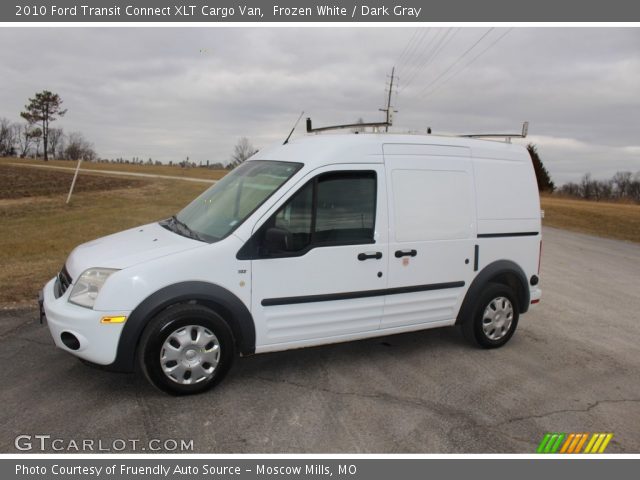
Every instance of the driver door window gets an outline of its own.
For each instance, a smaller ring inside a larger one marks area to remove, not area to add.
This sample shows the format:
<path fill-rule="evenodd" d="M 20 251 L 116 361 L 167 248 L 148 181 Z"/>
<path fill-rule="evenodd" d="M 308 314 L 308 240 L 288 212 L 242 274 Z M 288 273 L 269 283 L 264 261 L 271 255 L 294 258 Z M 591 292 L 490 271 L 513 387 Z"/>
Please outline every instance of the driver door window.
<path fill-rule="evenodd" d="M 376 174 L 372 171 L 343 171 L 323 174 L 310 181 L 291 197 L 259 230 L 247 245 L 252 254 L 244 248 L 239 257 L 250 258 L 267 258 L 303 255 L 314 247 L 362 244 L 374 243 L 374 237 L 376 206 Z"/>

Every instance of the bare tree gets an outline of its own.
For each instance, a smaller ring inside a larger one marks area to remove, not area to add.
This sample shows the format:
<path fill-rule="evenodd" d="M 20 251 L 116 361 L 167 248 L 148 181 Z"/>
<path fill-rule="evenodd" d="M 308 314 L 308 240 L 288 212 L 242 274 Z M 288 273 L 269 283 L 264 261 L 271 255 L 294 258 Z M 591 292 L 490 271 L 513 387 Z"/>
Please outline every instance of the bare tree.
<path fill-rule="evenodd" d="M 39 128 L 33 128 L 28 124 L 14 124 L 14 128 L 16 141 L 20 158 L 24 158 L 28 155 L 35 140 L 42 134 Z"/>
<path fill-rule="evenodd" d="M 622 172 L 618 172 L 613 176 L 612 180 L 615 186 L 616 194 L 618 198 L 623 198 L 627 196 L 632 180 L 632 173 L 627 171 Z"/>
<path fill-rule="evenodd" d="M 586 199 L 593 199 L 594 195 L 593 181 L 590 173 L 586 173 L 582 178 L 580 182 L 581 196 Z"/>
<path fill-rule="evenodd" d="M 242 137 L 234 147 L 234 151 L 231 157 L 231 160 L 227 168 L 232 169 L 239 165 L 253 155 L 258 151 L 250 142 L 247 137 Z"/>
<path fill-rule="evenodd" d="M 629 190 L 629 197 L 635 201 L 635 202 L 640 203 L 640 171 L 637 171 L 631 183 Z"/>
<path fill-rule="evenodd" d="M 16 137 L 15 127 L 7 118 L 2 118 L 0 121 L 0 156 L 11 156 L 15 155 L 15 149 Z"/>
<path fill-rule="evenodd" d="M 34 157 L 39 159 L 40 155 L 40 146 L 42 142 L 42 131 L 40 128 L 36 128 L 31 131 L 31 133 L 33 141 L 33 145 L 35 146 L 35 152 Z"/>
<path fill-rule="evenodd" d="M 48 140 L 49 150 L 53 158 L 56 158 L 60 144 L 62 143 L 64 134 L 62 128 L 50 128 L 49 131 Z"/>
<path fill-rule="evenodd" d="M 81 133 L 77 132 L 73 132 L 68 135 L 68 140 L 64 155 L 66 159 L 76 161 L 80 159 L 91 161 L 96 158 L 96 154 L 91 143 L 87 141 Z"/>
<path fill-rule="evenodd" d="M 57 145 L 57 150 L 56 152 L 52 152 L 55 156 L 56 158 L 61 159 L 65 159 L 66 141 L 66 134 L 63 133 L 60 138 Z"/>

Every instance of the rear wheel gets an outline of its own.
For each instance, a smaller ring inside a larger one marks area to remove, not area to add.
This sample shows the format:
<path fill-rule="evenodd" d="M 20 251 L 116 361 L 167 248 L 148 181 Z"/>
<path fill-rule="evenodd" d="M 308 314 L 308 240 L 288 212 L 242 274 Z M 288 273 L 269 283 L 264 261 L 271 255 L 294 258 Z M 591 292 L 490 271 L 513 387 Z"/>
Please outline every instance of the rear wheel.
<path fill-rule="evenodd" d="M 515 294 L 509 286 L 490 282 L 479 297 L 471 317 L 466 320 L 462 327 L 465 337 L 471 342 L 484 348 L 496 348 L 506 344 L 513 335 L 517 327 L 519 316 L 518 307 Z"/>
<path fill-rule="evenodd" d="M 162 312 L 149 324 L 142 337 L 139 352 L 139 361 L 144 374 L 153 385 L 166 392 L 176 395 L 182 395 L 200 393 L 210 389 L 222 379 L 229 369 L 235 355 L 234 341 L 230 328 L 221 316 L 204 306 L 192 304 L 184 304 L 172 307 Z"/>

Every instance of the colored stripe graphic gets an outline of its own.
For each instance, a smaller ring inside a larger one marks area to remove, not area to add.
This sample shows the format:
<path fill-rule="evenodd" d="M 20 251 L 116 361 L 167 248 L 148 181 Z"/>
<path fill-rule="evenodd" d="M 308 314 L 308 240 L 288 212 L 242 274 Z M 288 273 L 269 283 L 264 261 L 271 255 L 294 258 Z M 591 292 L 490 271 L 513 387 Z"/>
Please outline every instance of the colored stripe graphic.
<path fill-rule="evenodd" d="M 587 441 L 588 435 L 587 433 L 583 433 L 582 435 L 581 433 L 581 438 L 577 445 L 576 446 L 574 451 L 570 453 L 580 453 L 581 450 L 586 441 Z"/>
<path fill-rule="evenodd" d="M 569 433 L 549 432 L 544 435 L 542 440 L 536 450 L 537 453 L 548 454 L 554 454 L 559 453 L 564 454 L 591 453 L 589 454 L 600 453 L 604 453 L 609 443 L 613 437 L 613 433 Z"/>
<path fill-rule="evenodd" d="M 552 434 L 549 433 L 545 434 L 536 451 L 538 453 L 544 453 L 544 451 L 545 447 L 551 436 L 551 435 Z"/>
<path fill-rule="evenodd" d="M 547 433 L 543 438 L 537 449 L 537 453 L 556 453 L 562 444 L 563 440 L 565 439 L 566 435 L 565 433 Z"/>
<path fill-rule="evenodd" d="M 574 440 L 576 438 L 576 434 L 574 433 L 570 433 L 572 434 L 569 434 L 562 447 L 559 453 L 567 453 L 567 451 L 570 445 Z"/>
<path fill-rule="evenodd" d="M 607 433 L 604 440 L 601 445 L 599 450 L 598 453 L 604 453 L 604 452 L 610 441 L 613 437 L 613 434 L 611 433 Z"/>

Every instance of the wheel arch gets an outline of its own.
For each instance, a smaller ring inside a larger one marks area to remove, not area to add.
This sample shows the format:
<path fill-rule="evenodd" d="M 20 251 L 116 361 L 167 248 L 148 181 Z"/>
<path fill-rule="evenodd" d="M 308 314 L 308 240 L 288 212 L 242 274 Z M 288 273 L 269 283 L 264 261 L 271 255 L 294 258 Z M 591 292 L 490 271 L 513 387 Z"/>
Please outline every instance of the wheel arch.
<path fill-rule="evenodd" d="M 126 372 L 134 371 L 137 349 L 143 332 L 150 320 L 160 312 L 177 304 L 192 302 L 208 307 L 222 316 L 229 325 L 232 331 L 237 349 L 243 355 L 250 355 L 255 353 L 255 327 L 251 313 L 243 302 L 234 294 L 221 286 L 202 281 L 190 281 L 175 284 L 165 287 L 151 294 L 134 309 L 125 323 L 119 339 L 115 361 L 108 367 L 112 370 Z"/>
<path fill-rule="evenodd" d="M 498 283 L 506 285 L 512 288 L 516 295 L 519 313 L 526 313 L 529 307 L 530 299 L 530 292 L 526 276 L 522 268 L 512 261 L 508 260 L 498 260 L 488 265 L 481 271 L 478 274 L 472 282 L 467 292 L 463 301 L 456 320 L 457 325 L 462 324 L 465 319 L 471 318 L 476 300 L 488 283 Z"/>

